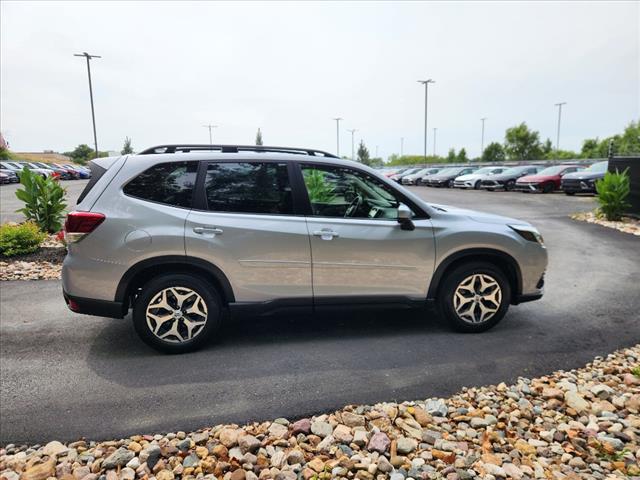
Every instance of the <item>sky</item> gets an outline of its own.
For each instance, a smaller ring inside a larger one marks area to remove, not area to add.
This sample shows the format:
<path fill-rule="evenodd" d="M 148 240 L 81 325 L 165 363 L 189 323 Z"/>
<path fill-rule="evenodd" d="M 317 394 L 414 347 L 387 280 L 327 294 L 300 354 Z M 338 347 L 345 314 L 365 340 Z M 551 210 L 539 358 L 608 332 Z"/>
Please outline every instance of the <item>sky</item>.
<path fill-rule="evenodd" d="M 503 141 L 505 128 L 524 122 L 555 143 L 558 118 L 557 102 L 567 102 L 562 111 L 560 148 L 579 150 L 583 139 L 620 133 L 630 121 L 640 119 L 640 2 L 309 2 L 305 3 L 111 2 L 0 2 L 0 128 L 14 151 L 69 151 L 80 143 L 93 144 L 86 61 L 72 55 L 83 52 L 103 56 L 91 62 L 99 150 L 121 150 L 125 136 L 131 137 L 135 150 L 166 143 L 209 143 L 209 132 L 203 125 L 214 124 L 214 143 L 253 144 L 259 127 L 266 145 L 301 146 L 336 152 L 336 117 L 340 117 L 340 154 L 351 156 L 351 129 L 355 129 L 354 142 L 364 141 L 371 153 L 385 158 L 399 152 L 404 137 L 404 154 L 422 154 L 424 133 L 424 87 L 416 81 L 431 78 L 428 99 L 428 154 L 433 153 L 434 126 L 437 130 L 435 152 L 445 156 L 449 148 L 465 148 L 472 158 L 481 150 L 481 118 L 486 117 L 484 143 Z"/>

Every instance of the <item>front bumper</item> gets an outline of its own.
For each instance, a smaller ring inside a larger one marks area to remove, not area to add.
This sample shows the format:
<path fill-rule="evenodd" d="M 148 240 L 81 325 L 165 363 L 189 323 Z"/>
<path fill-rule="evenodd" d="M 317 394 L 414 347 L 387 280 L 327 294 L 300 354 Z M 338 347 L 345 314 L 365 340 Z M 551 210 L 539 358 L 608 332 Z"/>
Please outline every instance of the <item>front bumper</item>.
<path fill-rule="evenodd" d="M 517 182 L 514 187 L 514 190 L 518 191 L 529 192 L 537 192 L 541 191 L 540 188 L 540 184 L 538 183 L 519 183 Z"/>
<path fill-rule="evenodd" d="M 579 193 L 596 193 L 595 182 L 587 180 L 573 180 L 569 181 L 562 181 L 561 187 L 564 192 Z"/>

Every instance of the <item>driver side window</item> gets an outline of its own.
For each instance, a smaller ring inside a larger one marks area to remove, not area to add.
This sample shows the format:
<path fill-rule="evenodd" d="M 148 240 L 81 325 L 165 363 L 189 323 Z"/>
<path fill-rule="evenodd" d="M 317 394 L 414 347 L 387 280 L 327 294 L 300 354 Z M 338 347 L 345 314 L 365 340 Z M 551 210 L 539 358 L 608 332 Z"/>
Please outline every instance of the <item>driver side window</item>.
<path fill-rule="evenodd" d="M 362 172 L 344 167 L 308 165 L 302 165 L 301 169 L 311 205 L 313 215 L 325 217 L 385 219 L 397 220 L 397 211 L 400 201 L 391 189 L 373 177 Z"/>

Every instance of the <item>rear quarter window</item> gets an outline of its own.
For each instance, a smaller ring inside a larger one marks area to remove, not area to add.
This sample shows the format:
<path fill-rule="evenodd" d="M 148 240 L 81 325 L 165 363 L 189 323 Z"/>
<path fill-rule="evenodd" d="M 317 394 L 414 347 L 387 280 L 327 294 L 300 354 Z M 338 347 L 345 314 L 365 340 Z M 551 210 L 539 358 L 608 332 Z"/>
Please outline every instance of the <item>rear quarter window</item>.
<path fill-rule="evenodd" d="M 158 164 L 148 169 L 129 182 L 122 190 L 126 195 L 144 200 L 185 208 L 192 208 L 193 194 L 196 181 L 198 162 L 174 162 Z"/>

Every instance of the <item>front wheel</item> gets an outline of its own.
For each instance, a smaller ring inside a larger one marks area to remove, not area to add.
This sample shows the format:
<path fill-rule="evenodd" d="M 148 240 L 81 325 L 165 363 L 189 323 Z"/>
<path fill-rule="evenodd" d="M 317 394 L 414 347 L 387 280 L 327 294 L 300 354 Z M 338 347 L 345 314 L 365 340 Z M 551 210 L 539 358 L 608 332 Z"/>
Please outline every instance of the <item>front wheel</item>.
<path fill-rule="evenodd" d="M 507 191 L 511 191 L 514 189 L 515 185 L 515 181 L 511 180 L 506 183 L 504 188 L 506 192 Z"/>
<path fill-rule="evenodd" d="M 481 262 L 471 262 L 457 267 L 446 276 L 438 295 L 438 304 L 440 311 L 455 330 L 467 333 L 475 333 L 485 331 L 496 325 L 504 316 L 508 309 L 511 298 L 511 292 L 509 283 L 504 273 L 500 269 L 489 263 Z"/>
<path fill-rule="evenodd" d="M 575 192 L 569 191 L 565 191 L 565 194 L 569 196 L 571 196 L 575 195 Z"/>
<path fill-rule="evenodd" d="M 477 181 L 474 185 L 474 190 L 479 190 L 481 185 L 481 181 Z"/>
<path fill-rule="evenodd" d="M 133 306 L 133 320 L 135 329 L 142 340 L 154 349 L 167 353 L 182 353 L 195 350 L 203 345 L 221 325 L 221 302 L 213 286 L 199 277 L 186 274 L 169 274 L 157 277 L 144 285 Z"/>
<path fill-rule="evenodd" d="M 556 186 L 552 183 L 547 183 L 543 185 L 542 189 L 542 193 L 550 193 L 554 191 L 555 187 Z"/>

